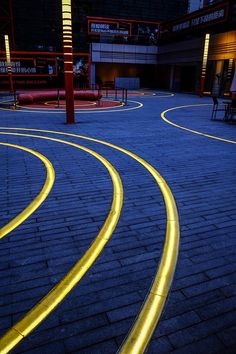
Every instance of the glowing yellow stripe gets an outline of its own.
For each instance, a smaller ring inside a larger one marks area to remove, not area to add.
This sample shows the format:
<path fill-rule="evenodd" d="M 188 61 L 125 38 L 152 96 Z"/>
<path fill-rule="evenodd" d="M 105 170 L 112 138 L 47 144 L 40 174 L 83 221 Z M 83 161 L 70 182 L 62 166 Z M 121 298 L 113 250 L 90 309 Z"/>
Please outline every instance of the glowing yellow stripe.
<path fill-rule="evenodd" d="M 4 36 L 5 40 L 5 44 L 6 56 L 7 65 L 8 64 L 11 66 L 10 52 L 9 39 L 8 35 L 6 35 Z"/>
<path fill-rule="evenodd" d="M 119 219 L 123 201 L 123 187 L 118 173 L 114 167 L 102 156 L 90 149 L 74 143 L 58 139 L 42 136 L 28 134 L 14 133 L 4 133 L 0 132 L 0 134 L 20 136 L 25 136 L 54 141 L 72 146 L 80 149 L 96 157 L 108 170 L 112 180 L 114 189 L 113 194 L 113 199 L 110 211 L 99 233 L 89 248 L 82 257 L 62 280 L 35 306 L 16 324 L 3 335 L 0 339 L 0 353 L 3 354 L 7 353 L 11 350 L 25 337 L 49 315 L 55 308 L 78 283 L 89 269 L 100 254 L 110 238 L 114 230 Z"/>
<path fill-rule="evenodd" d="M 71 20 L 63 19 L 63 29 L 64 27 L 65 26 L 71 26 Z"/>
<path fill-rule="evenodd" d="M 205 133 L 200 132 L 192 129 L 187 128 L 172 122 L 166 118 L 165 114 L 168 112 L 178 109 L 186 108 L 191 107 L 203 106 L 212 105 L 210 104 L 192 104 L 194 105 L 189 105 L 173 107 L 162 112 L 161 114 L 161 118 L 168 123 L 176 127 L 189 132 L 199 135 L 209 138 L 225 142 L 229 143 L 236 144 L 236 141 L 223 138 L 212 135 Z"/>
<path fill-rule="evenodd" d="M 120 351 L 123 354 L 131 353 L 135 354 L 139 353 L 143 353 L 149 342 L 161 315 L 166 301 L 167 295 L 170 289 L 176 265 L 178 255 L 179 243 L 179 227 L 178 214 L 174 198 L 169 187 L 161 175 L 146 161 L 137 155 L 127 150 L 110 143 L 104 141 L 75 134 L 65 133 L 56 131 L 21 128 L 8 128 L 14 130 L 21 130 L 43 132 L 61 135 L 76 137 L 87 140 L 96 142 L 113 148 L 126 154 L 134 159 L 146 168 L 154 178 L 158 185 L 163 195 L 166 207 L 167 221 L 165 244 L 157 274 L 148 296 L 130 334 L 123 345 Z"/>
<path fill-rule="evenodd" d="M 43 188 L 37 196 L 24 210 L 8 223 L 0 229 L 0 238 L 2 238 L 6 235 L 12 231 L 27 219 L 43 202 L 47 197 L 53 186 L 55 178 L 55 172 L 53 167 L 50 161 L 44 156 L 38 152 L 25 147 L 13 144 L 5 143 L 0 142 L 0 145 L 8 146 L 22 150 L 32 154 L 38 158 L 44 163 L 47 173 L 46 179 Z"/>
<path fill-rule="evenodd" d="M 128 100 L 128 102 L 132 102 L 138 105 L 135 107 L 119 109 L 116 109 L 116 106 L 112 107 L 97 108 L 95 109 L 81 110 L 77 109 L 76 112 L 78 112 L 81 114 L 88 113 L 88 112 L 92 114 L 103 113 L 108 113 L 113 112 L 111 113 L 121 112 L 139 109 L 143 107 L 143 104 L 137 101 Z M 16 106 L 23 109 L 13 111 L 16 113 L 23 113 L 21 112 L 30 113 L 53 114 L 65 114 L 64 110 L 53 109 L 37 108 L 28 108 L 23 106 L 18 105 Z M 7 110 L 12 111 L 12 110 L 8 108 L 4 108 L 0 107 L 0 110 Z M 4 127 L 1 129 L 5 129 Z"/>

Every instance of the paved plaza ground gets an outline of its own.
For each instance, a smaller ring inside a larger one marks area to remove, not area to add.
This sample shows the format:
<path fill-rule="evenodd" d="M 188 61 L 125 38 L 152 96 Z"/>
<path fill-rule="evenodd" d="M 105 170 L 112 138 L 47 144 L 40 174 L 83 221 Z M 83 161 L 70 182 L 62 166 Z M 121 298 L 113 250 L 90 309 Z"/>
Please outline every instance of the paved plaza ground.
<path fill-rule="evenodd" d="M 50 130 L 76 134 L 109 142 L 133 152 L 149 162 L 165 179 L 173 194 L 178 208 L 180 227 L 180 248 L 174 280 L 162 316 L 146 353 L 201 354 L 217 353 L 221 354 L 236 353 L 236 124 L 210 120 L 212 108 L 211 98 L 180 94 L 173 95 L 157 92 L 157 95 L 132 95 L 127 106 L 118 108 L 76 112 L 76 125 L 66 125 L 64 112 L 41 110 L 0 110 L 0 132 L 12 134 L 1 134 L 0 141 L 23 146 L 38 151 L 49 159 L 55 169 L 56 179 L 53 188 L 44 202 L 35 212 L 13 231 L 0 240 L 0 333 L 4 333 L 36 304 L 72 267 L 82 256 L 101 228 L 110 209 L 113 191 L 111 179 L 105 167 L 95 157 L 84 151 L 61 142 L 37 138 L 38 135 L 76 143 L 92 149 L 110 161 L 120 175 L 124 190 L 124 201 L 120 219 L 112 237 L 99 257 L 80 282 L 50 316 L 14 349 L 11 353 L 44 354 L 55 353 L 112 354 L 116 352 L 128 334 L 154 279 L 160 259 L 165 236 L 166 220 L 165 204 L 158 185 L 143 166 L 126 154 L 109 146 L 80 138 L 46 132 L 24 131 L 19 128 Z M 39 193 L 44 183 L 46 174 L 44 164 L 30 153 L 5 145 L 0 145 L 1 176 L 0 191 L 0 228 L 23 210 Z M 165 113 L 166 121 L 161 118 L 161 112 L 178 107 Z M 11 135 L 15 132 L 34 136 Z M 5 130 L 6 127 L 20 130 Z"/>

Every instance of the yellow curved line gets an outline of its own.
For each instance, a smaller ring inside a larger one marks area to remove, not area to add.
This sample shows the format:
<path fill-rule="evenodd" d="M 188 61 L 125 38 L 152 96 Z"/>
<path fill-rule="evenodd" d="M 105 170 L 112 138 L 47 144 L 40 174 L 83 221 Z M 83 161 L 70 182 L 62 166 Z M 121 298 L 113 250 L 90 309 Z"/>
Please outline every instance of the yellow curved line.
<path fill-rule="evenodd" d="M 104 101 L 108 101 L 117 102 L 120 104 L 116 106 L 107 107 L 87 108 L 82 108 L 81 110 L 86 111 L 90 111 L 97 110 L 97 111 L 104 110 L 113 109 L 119 107 L 123 107 L 124 105 L 125 104 L 121 102 L 116 100 L 110 100 L 108 99 Z M 36 107 L 29 107 L 18 105 L 17 106 L 18 108 L 22 108 L 28 110 L 26 111 L 30 110 L 38 112 L 38 111 L 43 110 L 45 111 L 46 109 L 47 111 L 50 109 L 41 107 L 40 108 Z M 59 109 L 63 109 L 63 113 L 65 113 L 66 109 L 64 108 L 51 108 L 50 111 L 57 111 Z M 80 110 L 79 108 L 76 108 L 76 110 Z"/>
<path fill-rule="evenodd" d="M 27 134 L 0 132 L 0 134 L 9 135 L 25 136 L 32 137 L 59 142 L 65 144 L 81 149 L 97 158 L 108 170 L 112 179 L 114 191 L 113 192 L 113 198 L 110 211 L 99 233 L 88 249 L 82 257 L 73 267 L 65 277 L 36 305 L 17 323 L 0 338 L 0 353 L 3 354 L 7 353 L 12 349 L 37 326 L 42 322 L 69 293 L 74 288 L 96 260 L 109 240 L 118 222 L 121 211 L 123 200 L 123 187 L 118 173 L 114 167 L 105 158 L 94 151 L 83 146 L 63 140 L 42 136 Z"/>
<path fill-rule="evenodd" d="M 128 102 L 136 103 L 138 105 L 135 107 L 119 109 L 105 110 L 94 109 L 96 110 L 89 109 L 91 110 L 75 110 L 75 113 L 85 114 L 90 113 L 107 113 L 120 112 L 138 109 L 144 106 L 143 105 L 141 102 L 136 101 L 128 100 Z M 22 113 L 33 113 L 52 114 L 65 114 L 65 110 L 63 111 L 57 111 L 55 112 L 51 110 L 47 110 L 46 108 L 41 108 L 41 110 L 35 109 L 34 110 L 26 109 L 15 110 L 14 112 Z M 12 109 L 0 107 L 0 110 L 8 110 L 12 111 Z M 16 107 L 20 107 L 22 106 L 18 106 Z"/>
<path fill-rule="evenodd" d="M 183 130 L 196 134 L 202 136 L 213 139 L 229 143 L 236 144 L 236 141 L 223 138 L 212 135 L 211 134 L 203 133 L 202 132 L 191 129 L 185 127 L 175 123 L 167 119 L 165 115 L 168 112 L 178 109 L 186 108 L 191 107 L 203 106 L 212 105 L 210 104 L 192 104 L 194 105 L 189 105 L 179 106 L 173 107 L 162 112 L 161 113 L 161 118 L 166 122 L 171 125 Z"/>
<path fill-rule="evenodd" d="M 12 231 L 27 219 L 44 201 L 47 197 L 51 190 L 54 183 L 55 177 L 55 172 L 53 167 L 50 161 L 43 155 L 38 152 L 28 148 L 21 146 L 13 144 L 6 143 L 0 142 L 0 145 L 16 148 L 30 153 L 38 158 L 42 161 L 45 166 L 46 170 L 46 179 L 43 188 L 33 201 L 21 212 L 14 218 L 0 229 L 0 238 L 2 238 Z"/>
<path fill-rule="evenodd" d="M 54 107 L 57 103 L 58 105 L 58 101 L 54 100 L 55 101 L 46 101 L 42 103 L 45 105 L 51 106 L 54 105 Z M 88 101 L 86 101 L 90 104 L 84 104 L 80 105 L 76 104 L 73 106 L 77 107 L 75 106 L 79 107 L 78 106 L 80 107 L 87 106 L 91 105 L 92 106 L 96 105 L 96 102 Z M 66 103 L 64 103 L 63 106 L 66 106 Z M 23 106 L 19 106 L 17 107 L 21 107 Z M 59 102 L 61 105 L 62 103 Z"/>
<path fill-rule="evenodd" d="M 140 313 L 128 337 L 120 350 L 120 353 L 125 354 L 131 354 L 143 353 L 149 342 L 162 313 L 172 282 L 175 270 L 178 254 L 180 233 L 179 232 L 179 228 L 178 213 L 174 198 L 169 187 L 163 177 L 146 161 L 137 155 L 125 149 L 110 143 L 98 139 L 67 133 L 47 130 L 20 128 L 0 128 L 0 129 L 4 129 L 33 131 L 56 134 L 74 137 L 96 142 L 113 148 L 126 154 L 134 159 L 146 168 L 150 173 L 158 184 L 163 196 L 166 207 L 167 222 L 166 227 L 166 235 L 164 247 L 161 259 L 155 279 Z"/>

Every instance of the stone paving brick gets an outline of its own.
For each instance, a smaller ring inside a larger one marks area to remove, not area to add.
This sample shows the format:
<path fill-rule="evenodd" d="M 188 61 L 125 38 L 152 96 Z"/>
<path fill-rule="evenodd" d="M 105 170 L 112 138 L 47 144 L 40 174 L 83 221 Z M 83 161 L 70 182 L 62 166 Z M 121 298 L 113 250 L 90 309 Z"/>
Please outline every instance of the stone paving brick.
<path fill-rule="evenodd" d="M 175 333 L 168 335 L 171 342 L 175 347 L 179 348 L 200 339 L 208 336 L 217 332 L 221 332 L 223 330 L 234 325 L 235 319 L 236 311 L 232 311 L 219 316 L 213 318 L 184 329 L 180 331 L 176 331 Z"/>
<path fill-rule="evenodd" d="M 206 338 L 204 338 L 200 341 L 197 341 L 193 343 L 175 350 L 171 351 L 172 354 L 187 354 L 191 353 L 192 354 L 197 354 L 205 352 L 207 347 L 207 353 L 211 354 L 216 353 L 226 353 L 224 347 L 219 340 L 215 335 L 213 335 Z"/>
<path fill-rule="evenodd" d="M 209 319 L 218 315 L 231 311 L 236 310 L 236 296 L 231 297 L 226 299 L 219 300 L 213 304 L 208 305 L 196 310 L 199 316 L 204 320 Z"/>
<path fill-rule="evenodd" d="M 173 347 L 170 342 L 169 342 L 167 338 L 163 337 L 161 337 L 157 339 L 153 339 L 149 346 L 148 345 L 147 352 L 149 354 L 156 354 L 158 349 L 158 353 L 162 354 L 169 353 L 170 353 Z"/>
<path fill-rule="evenodd" d="M 40 346 L 36 348 L 32 348 L 28 351 L 22 351 L 14 350 L 13 353 L 36 354 L 49 354 L 54 353 L 61 354 L 65 354 L 65 349 L 63 343 L 58 342 L 54 342 L 52 343 L 48 343 L 45 345 Z"/>
<path fill-rule="evenodd" d="M 116 353 L 118 348 L 117 344 L 116 344 L 115 340 L 108 340 L 110 341 L 105 341 L 96 345 L 90 346 L 84 349 L 80 349 L 77 351 L 73 351 L 73 353 L 78 354 L 99 354 L 112 353 Z"/>
<path fill-rule="evenodd" d="M 227 348 L 230 347 L 230 350 L 232 347 L 236 348 L 236 339 L 235 335 L 236 331 L 236 326 L 232 326 L 224 330 L 219 333 L 218 332 L 218 336 L 223 343 L 224 343 Z"/>
<path fill-rule="evenodd" d="M 94 115 L 84 114 L 79 116 L 80 124 L 72 126 L 64 125 L 64 116 L 59 114 L 49 115 L 36 115 L 32 121 L 32 114 L 9 111 L 0 111 L 1 125 L 20 126 L 66 131 L 99 138 L 109 141 L 133 151 L 149 161 L 163 176 L 173 191 L 180 215 L 181 240 L 179 259 L 172 289 L 159 325 L 147 353 L 234 353 L 235 307 L 235 265 L 236 205 L 235 172 L 232 167 L 232 162 L 236 157 L 235 145 L 192 134 L 169 125 L 160 119 L 160 112 L 169 107 L 194 103 L 211 103 L 208 98 L 179 94 L 171 98 L 143 97 L 144 107 L 139 110 Z M 122 179 L 125 193 L 122 214 L 116 230 L 102 254 L 81 282 L 49 318 L 34 331 L 14 352 L 19 353 L 114 353 L 127 334 L 140 306 L 147 295 L 159 262 L 165 237 L 166 221 L 165 208 L 160 190 L 153 179 L 139 164 L 120 152 L 94 142 L 60 136 L 93 149 L 108 158 L 118 170 Z M 22 316 L 27 309 L 66 274 L 95 238 L 108 213 L 112 198 L 112 184 L 108 173 L 98 161 L 83 151 L 67 146 L 39 139 L 2 135 L 0 140 L 25 145 L 40 151 L 51 160 L 56 170 L 56 182 L 48 198 L 34 214 L 0 243 L 0 319 L 2 332 Z M 36 196 L 45 180 L 45 171 L 40 161 L 23 152 L 1 147 L 0 152 L 2 179 L 0 185 L 0 221 L 2 225 L 12 218 Z M 185 126 L 235 140 L 234 126 L 210 121 L 211 106 L 172 110 L 167 114 L 170 119 Z"/>

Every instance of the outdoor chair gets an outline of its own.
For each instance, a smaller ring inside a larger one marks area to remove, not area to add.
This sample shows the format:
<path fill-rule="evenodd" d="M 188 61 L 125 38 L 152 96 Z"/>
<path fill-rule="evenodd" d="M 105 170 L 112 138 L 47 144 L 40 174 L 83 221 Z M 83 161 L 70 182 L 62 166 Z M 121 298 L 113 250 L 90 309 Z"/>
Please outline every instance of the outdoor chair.
<path fill-rule="evenodd" d="M 222 119 L 225 119 L 227 112 L 227 105 L 223 104 L 222 106 L 221 102 L 220 104 L 216 96 L 212 96 L 213 102 L 213 107 L 212 111 L 211 120 L 215 120 L 217 118 L 216 115 L 217 117 L 217 112 L 224 112 L 224 117 L 223 115 Z"/>

